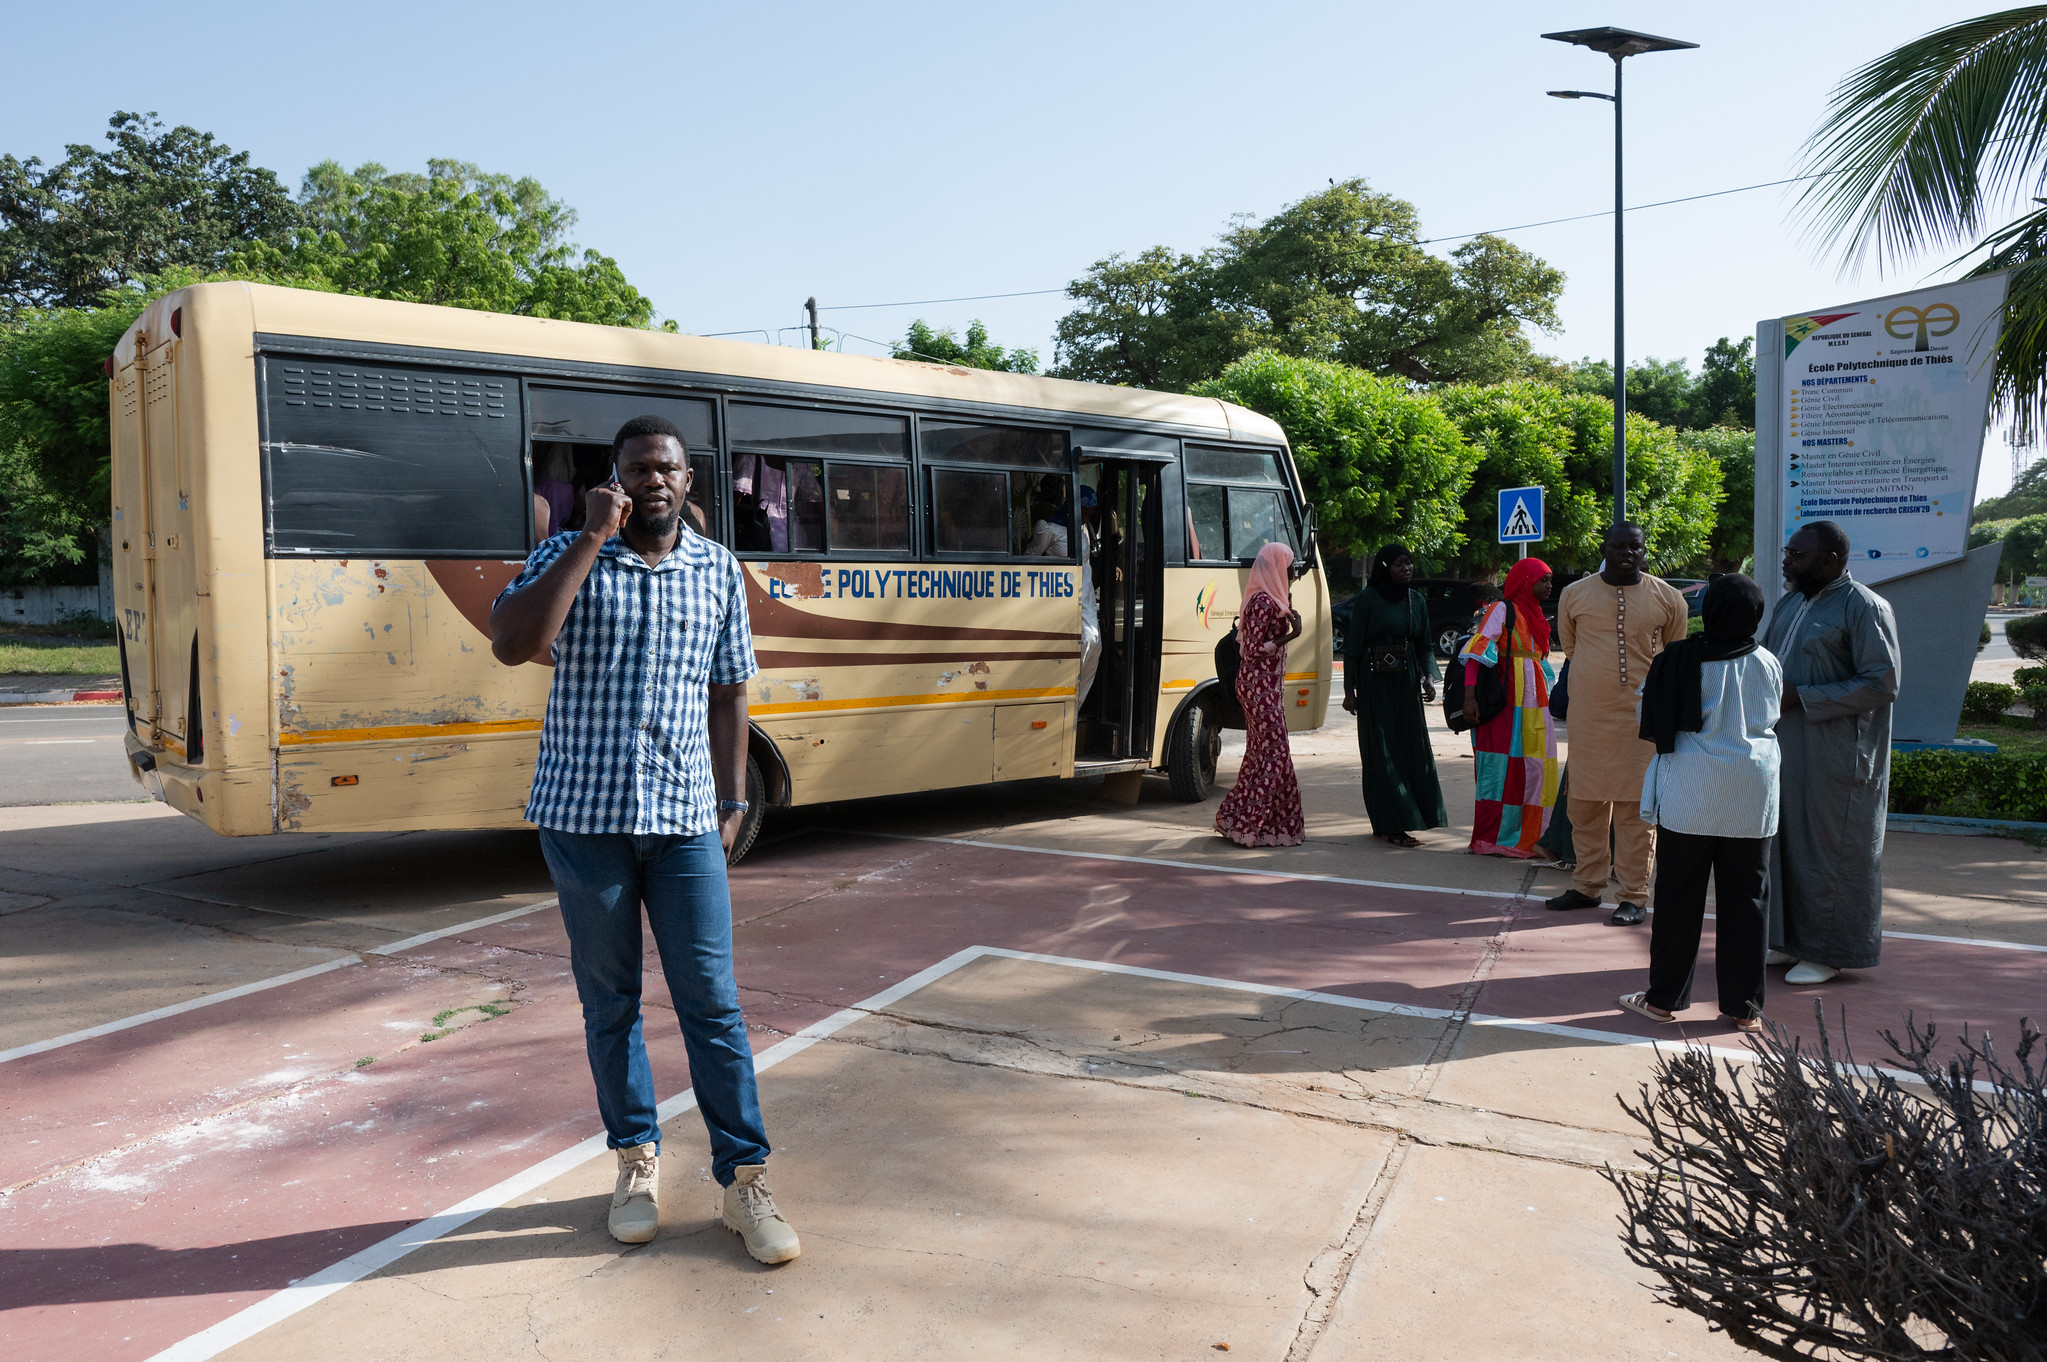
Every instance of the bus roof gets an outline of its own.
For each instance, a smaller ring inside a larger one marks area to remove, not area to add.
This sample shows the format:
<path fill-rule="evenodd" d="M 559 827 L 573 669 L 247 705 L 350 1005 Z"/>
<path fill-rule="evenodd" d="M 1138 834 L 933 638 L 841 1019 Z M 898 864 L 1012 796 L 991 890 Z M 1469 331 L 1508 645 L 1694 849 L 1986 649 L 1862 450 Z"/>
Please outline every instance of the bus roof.
<path fill-rule="evenodd" d="M 1285 444 L 1280 426 L 1262 414 L 1219 399 L 911 361 L 854 355 L 411 303 L 243 282 L 197 284 L 156 300 L 122 339 L 113 356 L 117 368 L 131 361 L 138 327 L 158 336 L 167 330 L 171 311 L 193 294 L 239 290 L 247 299 L 252 332 L 736 376 L 762 381 L 968 402 L 1206 429 L 1219 439 Z"/>

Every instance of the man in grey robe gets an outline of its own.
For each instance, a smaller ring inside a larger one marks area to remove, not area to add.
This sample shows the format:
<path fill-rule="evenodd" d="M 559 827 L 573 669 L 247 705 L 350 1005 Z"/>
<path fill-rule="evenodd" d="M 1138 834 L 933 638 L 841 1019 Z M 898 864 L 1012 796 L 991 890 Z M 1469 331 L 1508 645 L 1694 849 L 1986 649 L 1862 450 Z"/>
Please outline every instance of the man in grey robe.
<path fill-rule="evenodd" d="M 1776 604 L 1763 643 L 1784 665 L 1783 714 L 1776 730 L 1782 752 L 1779 832 L 1770 862 L 1770 962 L 1793 965 L 1785 980 L 1794 984 L 1826 982 L 1842 969 L 1872 968 L 1879 963 L 1881 936 L 1881 863 L 1886 819 L 1893 703 L 1899 691 L 1900 653 L 1893 613 L 1885 600 L 1847 575 L 1848 537 L 1834 521 L 1815 521 L 1802 526 L 1783 551 L 1783 571 L 1788 590 Z"/>

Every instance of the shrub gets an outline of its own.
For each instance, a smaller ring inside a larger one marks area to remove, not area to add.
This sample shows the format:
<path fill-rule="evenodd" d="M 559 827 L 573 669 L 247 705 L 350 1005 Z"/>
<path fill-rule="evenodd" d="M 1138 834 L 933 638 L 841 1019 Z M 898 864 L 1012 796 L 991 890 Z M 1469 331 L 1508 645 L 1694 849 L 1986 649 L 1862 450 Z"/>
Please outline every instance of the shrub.
<path fill-rule="evenodd" d="M 2013 676 L 2013 684 L 2020 689 L 2047 685 L 2047 667 L 2023 667 L 2015 669 Z"/>
<path fill-rule="evenodd" d="M 1891 812 L 2038 822 L 2047 821 L 2047 758 L 1974 754 L 1951 751 L 1929 751 L 1896 755 L 1892 762 L 1889 792 Z"/>
<path fill-rule="evenodd" d="M 2047 613 L 2035 613 L 2010 619 L 2005 630 L 2007 639 L 2016 655 L 2029 660 L 2047 660 Z"/>
<path fill-rule="evenodd" d="M 1991 641 L 1993 636 L 1987 619 L 1982 623 L 1977 650 L 1979 653 Z"/>
<path fill-rule="evenodd" d="M 1623 1202 L 1624 1248 L 1632 1262 L 1662 1278 L 1658 1299 L 1701 1316 L 1745 1347 L 1772 1358 L 2039 1360 L 2047 1341 L 2047 1117 L 2047 1065 L 2040 1064 L 2041 1032 L 2023 1019 L 2012 1060 L 1994 1054 L 1989 1037 L 1964 1034 L 1947 1056 L 1935 1056 L 1935 1028 L 1908 1017 L 1904 1041 L 1883 1032 L 1893 1063 L 1926 1085 L 1909 1091 L 1886 1069 L 1857 1069 L 1845 1047 L 1837 1063 L 1817 999 L 1818 1044 L 1806 1049 L 1774 1023 L 1756 1043 L 1754 1065 L 1723 1064 L 1702 1046 L 1661 1052 L 1638 1106 L 1621 1104 L 1648 1133 L 1647 1175 L 1605 1169 Z"/>
<path fill-rule="evenodd" d="M 1969 682 L 1962 707 L 1962 716 L 1966 722 L 1978 724 L 1994 724 L 2017 701 L 2018 691 L 2014 686 L 1989 682 Z"/>

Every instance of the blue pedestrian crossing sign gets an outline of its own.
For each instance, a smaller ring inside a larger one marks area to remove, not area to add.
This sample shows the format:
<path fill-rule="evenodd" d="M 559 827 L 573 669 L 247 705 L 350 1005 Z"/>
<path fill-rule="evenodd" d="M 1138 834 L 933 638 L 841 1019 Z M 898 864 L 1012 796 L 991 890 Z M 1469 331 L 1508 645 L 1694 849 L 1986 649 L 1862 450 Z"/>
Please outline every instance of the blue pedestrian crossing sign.
<path fill-rule="evenodd" d="M 1503 544 L 1537 542 L 1544 539 L 1544 488 L 1540 486 L 1503 489 L 1498 493 L 1498 541 Z"/>

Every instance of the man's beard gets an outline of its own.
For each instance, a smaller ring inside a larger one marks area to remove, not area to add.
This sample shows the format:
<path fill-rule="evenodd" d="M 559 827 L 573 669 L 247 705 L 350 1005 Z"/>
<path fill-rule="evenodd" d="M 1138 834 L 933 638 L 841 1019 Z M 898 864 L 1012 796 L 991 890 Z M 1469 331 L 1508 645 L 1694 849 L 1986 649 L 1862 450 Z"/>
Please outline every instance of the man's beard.
<path fill-rule="evenodd" d="M 676 532 L 680 515 L 679 509 L 672 511 L 665 516 L 655 517 L 641 514 L 636 507 L 629 519 L 630 528 L 640 537 L 659 540 L 668 538 Z"/>

